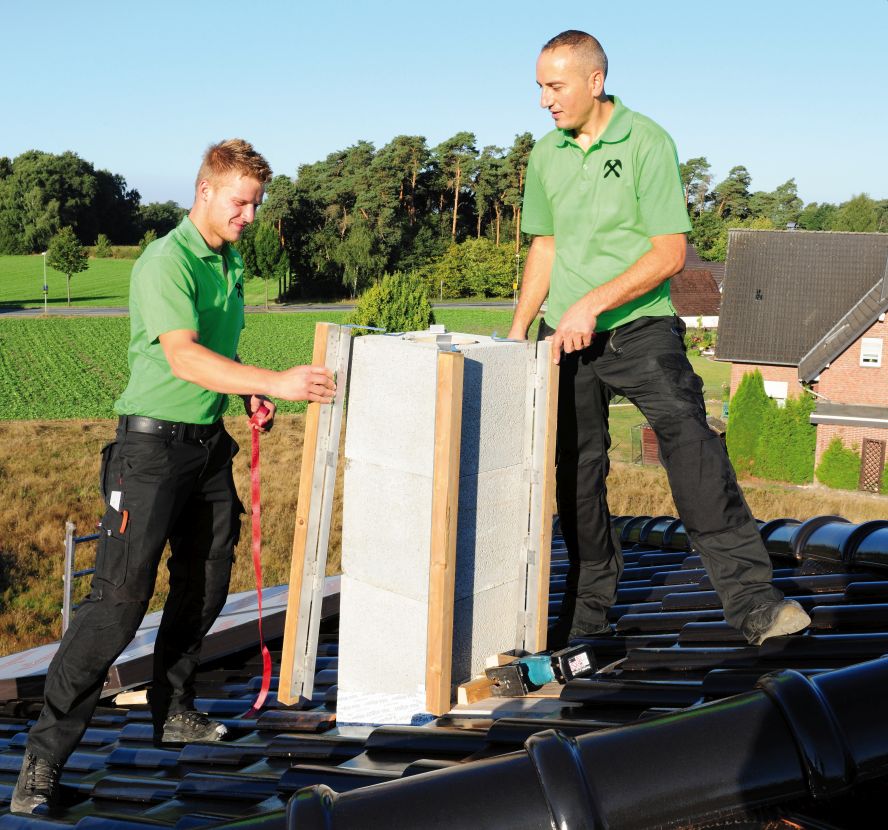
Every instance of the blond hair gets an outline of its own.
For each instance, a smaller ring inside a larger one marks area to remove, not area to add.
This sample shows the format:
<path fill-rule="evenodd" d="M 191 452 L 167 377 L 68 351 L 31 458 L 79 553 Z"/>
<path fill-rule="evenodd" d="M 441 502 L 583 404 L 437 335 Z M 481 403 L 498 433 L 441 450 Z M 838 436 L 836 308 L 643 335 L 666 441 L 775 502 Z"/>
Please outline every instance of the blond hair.
<path fill-rule="evenodd" d="M 196 187 L 203 180 L 213 181 L 232 172 L 255 179 L 264 185 L 272 179 L 272 171 L 266 159 L 254 149 L 250 143 L 242 139 L 228 139 L 212 145 L 205 151 L 196 180 Z"/>

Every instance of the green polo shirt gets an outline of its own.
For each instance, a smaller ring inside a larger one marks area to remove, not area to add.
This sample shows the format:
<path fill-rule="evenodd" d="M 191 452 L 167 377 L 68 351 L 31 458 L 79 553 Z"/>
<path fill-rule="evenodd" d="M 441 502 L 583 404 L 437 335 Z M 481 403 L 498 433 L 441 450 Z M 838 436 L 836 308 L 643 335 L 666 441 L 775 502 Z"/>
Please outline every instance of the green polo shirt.
<path fill-rule="evenodd" d="M 116 413 L 138 415 L 186 423 L 209 424 L 218 419 L 227 408 L 227 396 L 174 377 L 158 337 L 172 330 L 197 330 L 199 343 L 211 350 L 231 359 L 235 357 L 244 320 L 243 281 L 243 261 L 235 248 L 226 243 L 219 254 L 210 248 L 187 215 L 176 229 L 148 246 L 133 268 L 130 291 L 131 336 L 128 352 L 130 381 L 114 407 Z M 223 266 L 223 256 L 227 267 L 227 277 Z"/>
<path fill-rule="evenodd" d="M 691 228 L 685 204 L 675 147 L 669 135 L 655 122 L 628 109 L 613 95 L 614 111 L 600 139 L 584 152 L 568 131 L 557 129 L 544 136 L 533 148 L 527 169 L 521 227 L 526 234 L 555 237 L 555 260 L 552 269 L 546 323 L 555 328 L 564 311 L 592 289 L 619 276 L 651 248 L 651 236 L 689 232 Z M 609 330 L 642 316 L 674 315 L 668 280 L 645 295 L 599 316 L 596 331 Z"/>

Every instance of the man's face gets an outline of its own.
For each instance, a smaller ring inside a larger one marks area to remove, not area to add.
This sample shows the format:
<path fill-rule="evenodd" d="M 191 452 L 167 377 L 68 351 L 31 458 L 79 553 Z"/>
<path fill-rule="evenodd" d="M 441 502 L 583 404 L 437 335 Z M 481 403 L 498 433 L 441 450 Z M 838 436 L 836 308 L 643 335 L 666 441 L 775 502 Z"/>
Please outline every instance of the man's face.
<path fill-rule="evenodd" d="M 603 92 L 603 73 L 599 70 L 591 71 L 574 57 L 573 50 L 568 47 L 559 47 L 541 52 L 537 62 L 536 80 L 541 90 L 540 105 L 550 111 L 557 127 L 567 130 L 579 130 L 588 122 L 593 111 L 596 97 Z"/>
<path fill-rule="evenodd" d="M 225 242 L 236 242 L 241 236 L 245 227 L 254 221 L 256 209 L 261 203 L 264 196 L 264 185 L 257 180 L 237 173 L 231 174 L 209 181 L 202 181 L 198 187 L 198 198 L 205 199 L 206 232 L 210 236 L 206 240 L 211 247 L 218 248 Z"/>

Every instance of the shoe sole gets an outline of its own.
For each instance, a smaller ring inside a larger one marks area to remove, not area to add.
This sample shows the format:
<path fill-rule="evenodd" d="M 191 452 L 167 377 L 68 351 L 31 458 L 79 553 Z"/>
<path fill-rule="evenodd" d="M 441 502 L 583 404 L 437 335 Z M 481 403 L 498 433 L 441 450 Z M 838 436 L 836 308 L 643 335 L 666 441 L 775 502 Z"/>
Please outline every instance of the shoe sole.
<path fill-rule="evenodd" d="M 770 628 L 766 631 L 755 641 L 754 645 L 761 645 L 764 641 L 773 637 L 793 634 L 803 630 L 810 625 L 811 620 L 808 614 L 799 606 L 795 604 L 787 604 L 782 607 Z"/>

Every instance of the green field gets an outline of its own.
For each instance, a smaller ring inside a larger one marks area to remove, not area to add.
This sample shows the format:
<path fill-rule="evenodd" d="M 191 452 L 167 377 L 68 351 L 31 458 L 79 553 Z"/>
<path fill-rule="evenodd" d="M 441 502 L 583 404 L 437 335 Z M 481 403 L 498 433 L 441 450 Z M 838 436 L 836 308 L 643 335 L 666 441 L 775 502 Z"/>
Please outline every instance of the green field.
<path fill-rule="evenodd" d="M 125 386 L 128 375 L 126 356 L 130 322 L 126 317 L 88 318 L 0 318 L 0 420 L 84 419 L 113 417 L 113 403 Z M 246 362 L 279 369 L 310 361 L 315 323 L 321 321 L 340 323 L 347 319 L 345 311 L 283 314 L 249 314 L 239 353 Z M 437 309 L 435 318 L 451 331 L 506 335 L 511 321 L 511 310 Z M 631 445 L 630 428 L 644 420 L 633 406 L 612 406 L 611 413 L 612 456 L 629 461 Z M 729 366 L 703 358 L 691 357 L 696 370 L 704 379 L 711 414 L 720 414 L 721 384 L 729 379 Z M 281 402 L 281 411 L 294 412 L 304 409 L 304 404 Z"/>
<path fill-rule="evenodd" d="M 130 259 L 90 259 L 88 270 L 73 276 L 71 280 L 71 306 L 112 307 L 127 307 L 129 300 L 129 282 L 134 261 Z M 42 255 L 12 256 L 0 256 L 0 306 L 26 308 L 43 308 L 43 259 Z M 47 305 L 53 309 L 66 307 L 66 277 L 59 272 L 47 267 L 46 271 L 48 290 Z M 263 305 L 265 301 L 265 289 L 262 279 L 251 279 L 245 283 L 245 301 L 247 305 Z M 272 302 L 277 286 L 273 282 L 268 285 Z"/>

